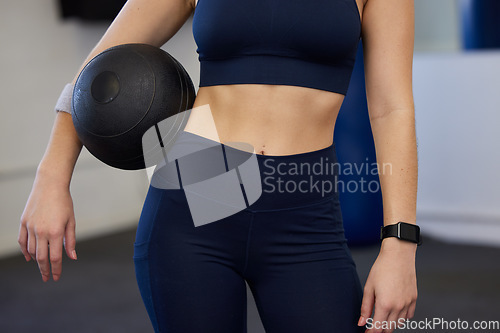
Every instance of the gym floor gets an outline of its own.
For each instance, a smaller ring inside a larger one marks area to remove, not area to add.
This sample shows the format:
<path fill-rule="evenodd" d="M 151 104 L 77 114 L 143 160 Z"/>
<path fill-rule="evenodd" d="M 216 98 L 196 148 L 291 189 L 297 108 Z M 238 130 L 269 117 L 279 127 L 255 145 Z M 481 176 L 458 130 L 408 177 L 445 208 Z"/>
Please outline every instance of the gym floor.
<path fill-rule="evenodd" d="M 79 262 L 73 262 L 66 258 L 63 264 L 63 274 L 60 281 L 43 283 L 34 262 L 26 263 L 21 254 L 0 261 L 0 332 L 10 333 L 39 332 L 106 333 L 153 332 L 151 327 L 136 284 L 132 258 L 135 230 L 128 230 L 123 232 L 77 243 Z M 417 267 L 419 295 L 415 321 L 436 318 L 442 318 L 449 321 L 466 320 L 470 322 L 478 320 L 499 320 L 500 298 L 500 268 L 498 264 L 500 248 L 496 248 L 450 244 L 427 238 L 417 253 Z M 351 249 L 356 262 L 361 280 L 365 281 L 370 268 L 378 253 L 378 246 Z M 249 297 L 248 324 L 248 333 L 264 333 L 252 299 Z M 447 330 L 418 330 L 414 332 L 447 332 Z M 483 330 L 479 332 L 499 332 Z M 413 332 L 408 329 L 400 332 Z"/>

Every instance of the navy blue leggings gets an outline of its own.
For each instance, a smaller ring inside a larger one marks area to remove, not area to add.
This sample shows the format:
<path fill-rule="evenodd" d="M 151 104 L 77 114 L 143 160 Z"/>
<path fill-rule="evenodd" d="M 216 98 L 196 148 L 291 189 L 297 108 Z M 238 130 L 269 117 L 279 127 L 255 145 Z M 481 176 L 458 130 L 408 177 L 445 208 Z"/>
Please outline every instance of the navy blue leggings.
<path fill-rule="evenodd" d="M 301 154 L 281 156 L 257 155 L 262 184 L 262 194 L 258 200 L 237 213 L 214 222 L 199 226 L 194 226 L 184 189 L 161 189 L 150 186 L 144 205 L 134 244 L 134 260 L 139 288 L 155 332 L 172 333 L 247 333 L 246 281 L 251 289 L 266 333 L 348 333 L 365 331 L 356 325 L 360 314 L 362 291 L 355 265 L 345 239 L 338 193 L 335 188 L 337 177 L 336 168 L 329 167 L 337 161 L 334 144 L 326 148 Z M 297 172 L 297 166 L 312 166 L 316 162 L 317 170 Z M 327 165 L 320 173 L 319 163 Z"/>

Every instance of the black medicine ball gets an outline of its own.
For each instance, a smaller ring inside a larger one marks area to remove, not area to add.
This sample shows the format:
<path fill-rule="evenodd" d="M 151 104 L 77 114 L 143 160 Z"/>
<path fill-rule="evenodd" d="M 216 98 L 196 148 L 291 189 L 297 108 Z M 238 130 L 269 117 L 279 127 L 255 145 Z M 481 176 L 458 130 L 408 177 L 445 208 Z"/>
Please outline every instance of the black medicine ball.
<path fill-rule="evenodd" d="M 72 119 L 79 138 L 90 153 L 103 162 L 116 168 L 130 170 L 142 169 L 146 167 L 144 154 L 155 154 L 151 151 L 143 151 L 142 142 L 143 134 L 158 122 L 192 108 L 195 98 L 194 86 L 188 74 L 181 64 L 169 54 L 161 49 L 147 44 L 123 44 L 105 50 L 88 62 L 78 77 L 74 87 L 72 103 Z M 149 149 L 161 149 L 160 144 Z M 183 128 L 175 128 L 171 130 L 177 132 Z"/>

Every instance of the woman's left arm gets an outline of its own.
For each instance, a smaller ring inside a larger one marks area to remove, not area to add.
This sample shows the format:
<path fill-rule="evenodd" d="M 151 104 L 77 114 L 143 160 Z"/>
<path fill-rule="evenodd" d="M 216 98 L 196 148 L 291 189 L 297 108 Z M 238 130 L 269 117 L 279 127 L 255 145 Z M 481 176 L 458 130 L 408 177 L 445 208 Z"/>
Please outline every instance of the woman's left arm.
<path fill-rule="evenodd" d="M 363 20 L 362 35 L 364 54 L 366 87 L 369 115 L 375 144 L 383 202 L 384 225 L 394 224 L 400 221 L 416 224 L 417 173 L 418 169 L 412 79 L 413 46 L 414 40 L 414 0 L 367 0 L 363 12 Z M 371 270 L 365 285 L 359 326 L 367 324 L 368 332 L 392 332 L 398 320 L 413 318 L 417 296 L 417 288 L 415 264 L 416 244 L 390 237 L 383 240 L 379 254 Z M 371 317 L 373 309 L 375 314 Z"/>

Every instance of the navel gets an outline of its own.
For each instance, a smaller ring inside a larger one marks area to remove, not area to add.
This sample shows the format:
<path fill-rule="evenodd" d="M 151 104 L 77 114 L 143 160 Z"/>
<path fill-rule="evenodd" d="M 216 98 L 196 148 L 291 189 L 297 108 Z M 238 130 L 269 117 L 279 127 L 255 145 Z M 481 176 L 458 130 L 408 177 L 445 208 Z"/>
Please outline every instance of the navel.
<path fill-rule="evenodd" d="M 262 145 L 262 146 L 260 150 L 259 154 L 264 155 L 265 155 L 265 145 Z"/>

